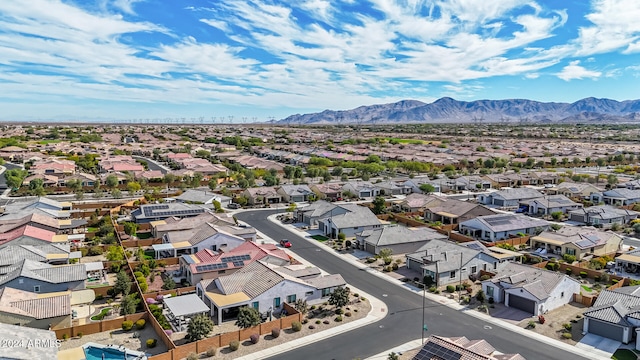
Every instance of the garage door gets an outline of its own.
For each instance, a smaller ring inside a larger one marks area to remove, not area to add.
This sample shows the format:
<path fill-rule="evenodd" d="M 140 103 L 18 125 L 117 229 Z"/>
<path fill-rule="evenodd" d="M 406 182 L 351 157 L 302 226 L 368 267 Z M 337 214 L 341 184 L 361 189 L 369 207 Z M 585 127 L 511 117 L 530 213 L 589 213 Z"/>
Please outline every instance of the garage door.
<path fill-rule="evenodd" d="M 532 314 L 535 314 L 535 301 L 518 296 L 509 294 L 509 307 L 511 307 L 519 309 Z"/>
<path fill-rule="evenodd" d="M 619 326 L 593 319 L 589 319 L 589 327 L 588 332 L 597 335 L 601 336 L 618 341 L 623 341 L 623 336 L 624 328 Z"/>

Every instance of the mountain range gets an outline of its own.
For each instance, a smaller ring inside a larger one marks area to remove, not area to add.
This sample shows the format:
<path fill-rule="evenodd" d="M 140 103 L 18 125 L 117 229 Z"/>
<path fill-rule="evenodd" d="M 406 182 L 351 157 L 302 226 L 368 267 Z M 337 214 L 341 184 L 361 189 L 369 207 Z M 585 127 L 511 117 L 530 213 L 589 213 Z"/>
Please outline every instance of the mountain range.
<path fill-rule="evenodd" d="M 292 115 L 277 122 L 291 124 L 349 124 L 398 123 L 464 123 L 475 122 L 494 123 L 565 122 L 569 123 L 584 122 L 640 122 L 640 100 L 628 100 L 620 102 L 615 100 L 594 98 L 592 97 L 579 100 L 573 103 L 543 102 L 523 99 L 460 101 L 445 97 L 430 103 L 413 100 L 404 100 L 394 103 L 362 106 L 349 110 L 327 110 L 317 113 Z"/>

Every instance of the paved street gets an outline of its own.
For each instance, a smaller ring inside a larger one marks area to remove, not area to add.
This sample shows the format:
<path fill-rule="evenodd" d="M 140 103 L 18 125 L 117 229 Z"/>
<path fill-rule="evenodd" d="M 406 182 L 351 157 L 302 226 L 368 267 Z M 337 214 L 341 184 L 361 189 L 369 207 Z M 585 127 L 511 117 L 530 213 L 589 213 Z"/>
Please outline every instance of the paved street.
<path fill-rule="evenodd" d="M 273 358 L 288 360 L 299 359 L 302 353 L 307 360 L 320 359 L 331 359 L 342 360 L 368 357 L 421 337 L 422 297 L 414 293 L 363 271 L 336 256 L 300 237 L 296 237 L 286 230 L 268 220 L 267 216 L 283 210 L 249 211 L 236 214 L 237 218 L 255 227 L 261 232 L 275 240 L 286 238 L 292 242 L 293 251 L 328 272 L 341 274 L 347 282 L 383 300 L 388 305 L 389 315 L 380 321 L 332 338 L 314 343 L 287 353 L 280 354 Z M 427 299 L 426 306 L 426 323 L 429 329 L 427 335 L 434 334 L 445 336 L 465 336 L 470 339 L 485 339 L 502 353 L 519 353 L 528 359 L 587 359 L 588 353 L 582 357 L 539 342 L 468 315 Z"/>

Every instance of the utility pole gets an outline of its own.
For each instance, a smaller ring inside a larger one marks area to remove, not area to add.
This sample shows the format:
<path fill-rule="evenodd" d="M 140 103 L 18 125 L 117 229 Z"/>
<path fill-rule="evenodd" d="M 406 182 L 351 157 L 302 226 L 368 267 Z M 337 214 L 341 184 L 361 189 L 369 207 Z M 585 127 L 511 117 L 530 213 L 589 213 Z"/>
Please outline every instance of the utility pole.
<path fill-rule="evenodd" d="M 460 259 L 459 278 L 459 303 L 461 303 L 462 297 L 461 299 L 462 285 L 462 275 L 463 257 L 463 253 L 461 250 Z"/>
<path fill-rule="evenodd" d="M 425 345 L 424 344 L 424 341 L 426 328 L 425 319 L 425 305 L 426 289 L 426 285 L 424 281 L 425 276 L 424 275 L 424 270 L 422 273 L 423 277 L 422 282 L 423 286 L 422 307 L 422 340 L 421 344 Z"/>

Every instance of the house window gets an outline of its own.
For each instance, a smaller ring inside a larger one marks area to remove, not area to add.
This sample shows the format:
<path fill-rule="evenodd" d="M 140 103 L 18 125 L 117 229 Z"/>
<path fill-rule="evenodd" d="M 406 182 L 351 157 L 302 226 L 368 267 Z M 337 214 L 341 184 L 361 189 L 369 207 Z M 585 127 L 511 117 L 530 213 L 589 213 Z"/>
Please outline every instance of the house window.
<path fill-rule="evenodd" d="M 450 278 L 452 279 L 456 277 L 456 271 L 454 270 L 455 271 L 451 271 L 450 274 Z"/>
<path fill-rule="evenodd" d="M 491 297 L 494 296 L 494 288 L 491 286 L 487 286 L 487 296 Z"/>
<path fill-rule="evenodd" d="M 313 291 L 308 291 L 310 292 L 306 292 L 305 295 L 306 296 L 312 296 L 313 295 Z"/>
<path fill-rule="evenodd" d="M 566 248 L 566 254 L 573 255 L 575 255 L 575 249 Z"/>
<path fill-rule="evenodd" d="M 324 288 L 326 289 L 322 289 L 322 297 L 325 297 L 330 295 L 331 293 L 330 288 Z"/>
<path fill-rule="evenodd" d="M 34 288 L 34 292 L 40 292 L 40 287 L 39 285 L 35 285 Z"/>
<path fill-rule="evenodd" d="M 287 303 L 295 303 L 296 301 L 296 295 L 294 294 L 292 295 L 288 295 L 287 298 Z"/>
<path fill-rule="evenodd" d="M 202 297 L 202 289 L 198 288 L 197 291 L 197 295 L 200 297 Z"/>
<path fill-rule="evenodd" d="M 218 274 L 223 274 L 227 271 L 225 270 L 222 270 L 218 271 Z"/>
<path fill-rule="evenodd" d="M 218 250 L 217 249 L 217 244 L 216 246 L 215 244 L 211 246 L 211 250 L 214 251 Z"/>
<path fill-rule="evenodd" d="M 561 298 L 565 297 L 564 296 L 564 292 L 561 292 Z"/>
<path fill-rule="evenodd" d="M 279 297 L 275 298 L 274 299 L 274 308 L 279 308 L 281 304 L 281 298 Z"/>
<path fill-rule="evenodd" d="M 252 303 L 252 307 L 257 310 L 258 308 L 259 310 L 259 302 L 257 301 Z"/>
<path fill-rule="evenodd" d="M 471 271 L 471 273 L 475 274 L 476 272 L 477 274 L 477 266 L 472 266 Z"/>
<path fill-rule="evenodd" d="M 494 262 L 493 264 L 493 268 L 494 270 L 497 269 L 497 262 Z"/>

